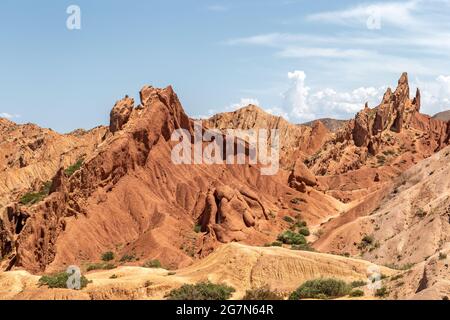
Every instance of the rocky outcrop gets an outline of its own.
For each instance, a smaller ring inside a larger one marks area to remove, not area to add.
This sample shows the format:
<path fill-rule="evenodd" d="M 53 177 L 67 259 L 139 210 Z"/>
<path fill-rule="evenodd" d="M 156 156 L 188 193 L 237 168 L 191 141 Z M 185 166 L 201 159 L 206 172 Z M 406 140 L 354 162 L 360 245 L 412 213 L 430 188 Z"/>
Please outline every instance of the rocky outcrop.
<path fill-rule="evenodd" d="M 214 189 L 209 191 L 206 197 L 204 210 L 198 220 L 203 231 L 213 232 L 214 236 L 222 243 L 228 243 L 234 241 L 246 240 L 248 229 L 254 227 L 260 219 L 268 220 L 267 212 L 258 195 L 250 190 L 237 190 L 226 185 L 221 185 Z"/>
<path fill-rule="evenodd" d="M 226 129 L 238 129 L 247 130 L 252 129 L 256 130 L 261 129 L 270 130 L 275 129 L 279 130 L 280 142 L 280 164 L 282 168 L 290 170 L 293 166 L 296 159 L 300 158 L 304 159 L 312 155 L 320 149 L 326 141 L 330 139 L 332 134 L 322 122 L 316 121 L 308 125 L 295 125 L 290 123 L 283 118 L 269 114 L 256 105 L 250 105 L 233 112 L 221 113 L 203 121 L 206 127 L 222 130 L 225 134 Z"/>
<path fill-rule="evenodd" d="M 114 133 L 122 129 L 123 127 L 128 121 L 133 110 L 134 106 L 134 99 L 130 98 L 127 96 L 121 100 L 116 103 L 111 111 L 110 116 L 110 125 L 109 127 L 111 132 Z"/>
<path fill-rule="evenodd" d="M 301 160 L 297 160 L 295 164 L 294 169 L 290 174 L 288 182 L 291 188 L 293 188 L 301 192 L 306 192 L 306 186 L 313 187 L 317 186 L 318 182 L 315 176 L 307 167 Z"/>
<path fill-rule="evenodd" d="M 393 92 L 388 88 L 381 103 L 377 108 L 371 109 L 366 105 L 364 109 L 358 113 L 353 122 L 352 135 L 354 143 L 358 147 L 367 147 L 372 155 L 376 155 L 378 153 L 381 141 L 381 136 L 384 131 L 389 130 L 399 133 L 404 129 L 410 127 L 412 118 L 420 109 L 420 92 L 418 88 L 414 100 L 409 100 L 409 87 L 407 74 L 403 73 L 399 80 L 397 89 Z"/>

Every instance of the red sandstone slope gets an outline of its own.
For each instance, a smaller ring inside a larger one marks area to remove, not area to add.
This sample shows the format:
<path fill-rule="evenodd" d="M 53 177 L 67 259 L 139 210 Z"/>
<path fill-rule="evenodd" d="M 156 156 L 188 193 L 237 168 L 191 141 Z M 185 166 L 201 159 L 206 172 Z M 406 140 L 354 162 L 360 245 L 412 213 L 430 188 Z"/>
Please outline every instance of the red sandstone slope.
<path fill-rule="evenodd" d="M 328 193 L 349 203 L 350 208 L 334 219 L 323 225 L 321 229 L 322 235 L 314 246 L 320 250 L 331 252 L 356 254 L 357 250 L 356 245 L 360 240 L 360 229 L 351 229 L 360 221 L 367 220 L 372 213 L 377 211 L 381 204 L 391 201 L 397 179 L 404 172 L 416 164 L 429 157 L 446 146 L 449 141 L 450 124 L 430 117 L 420 113 L 420 93 L 418 89 L 415 98 L 410 101 L 407 75 L 403 74 L 394 93 L 389 88 L 381 104 L 373 110 L 367 107 L 356 116 L 345 129 L 338 133 L 336 140 L 325 146 L 316 157 L 311 159 L 310 164 L 313 172 L 326 174 L 318 177 L 319 183 L 323 184 Z M 418 193 L 415 201 L 419 201 L 427 195 Z M 384 230 L 384 226 L 380 224 L 377 228 Z"/>
<path fill-rule="evenodd" d="M 311 223 L 324 219 L 330 214 L 335 214 L 339 205 L 337 201 L 309 187 L 306 193 L 298 193 L 287 186 L 288 173 L 282 170 L 275 176 L 262 176 L 258 166 L 248 165 L 174 165 L 170 157 L 173 143 L 169 140 L 174 129 L 184 128 L 192 133 L 193 123 L 184 112 L 172 88 L 160 89 L 146 87 L 140 92 L 141 104 L 134 108 L 134 101 L 127 97 L 116 104 L 111 113 L 110 135 L 85 161 L 82 167 L 69 178 L 60 170 L 53 180 L 51 194 L 43 201 L 31 207 L 10 206 L 0 222 L 0 245 L 3 267 L 7 269 L 22 267 L 32 271 L 55 270 L 67 265 L 96 261 L 104 251 L 114 251 L 118 257 L 127 254 L 139 259 L 158 258 L 165 266 L 176 267 L 190 264 L 194 258 L 205 256 L 220 243 L 235 241 L 259 245 L 275 240 L 278 233 L 289 225 L 281 219 L 286 215 L 295 215 L 294 207 L 308 207 L 314 215 L 305 214 L 304 219 Z M 199 233 L 194 232 L 196 223 L 202 226 Z"/>
<path fill-rule="evenodd" d="M 4 211 L 4 206 L 13 201 L 17 201 L 20 196 L 27 192 L 38 191 L 44 182 L 51 180 L 60 167 L 68 167 L 95 150 L 102 141 L 107 131 L 106 127 L 98 127 L 88 131 L 79 130 L 68 134 L 59 134 L 49 129 L 44 129 L 32 124 L 19 125 L 8 120 L 0 118 L 0 212 Z"/>

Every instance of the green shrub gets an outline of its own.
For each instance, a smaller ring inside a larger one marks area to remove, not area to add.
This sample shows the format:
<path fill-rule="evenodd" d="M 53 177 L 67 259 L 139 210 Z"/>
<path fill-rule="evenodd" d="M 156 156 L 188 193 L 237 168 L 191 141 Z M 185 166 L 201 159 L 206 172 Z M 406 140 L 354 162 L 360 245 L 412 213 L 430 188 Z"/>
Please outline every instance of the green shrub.
<path fill-rule="evenodd" d="M 235 289 L 231 287 L 226 285 L 214 284 L 210 282 L 201 282 L 194 285 L 186 284 L 177 289 L 170 291 L 166 298 L 169 300 L 228 300 L 231 296 Z"/>
<path fill-rule="evenodd" d="M 358 289 L 351 291 L 349 295 L 351 297 L 360 297 L 364 296 L 364 292 L 361 290 Z"/>
<path fill-rule="evenodd" d="M 53 182 L 49 181 L 43 184 L 39 192 L 30 192 L 25 194 L 20 198 L 19 203 L 23 205 L 32 205 L 41 201 L 47 197 L 49 195 L 52 184 L 52 183 Z"/>
<path fill-rule="evenodd" d="M 381 298 L 386 297 L 389 293 L 386 287 L 382 287 L 382 288 L 376 290 L 375 295 L 376 297 L 380 297 Z"/>
<path fill-rule="evenodd" d="M 194 232 L 196 233 L 200 233 L 202 228 L 202 226 L 197 224 L 197 225 L 194 226 Z"/>
<path fill-rule="evenodd" d="M 354 281 L 350 283 L 350 285 L 352 288 L 356 288 L 361 287 L 366 285 L 367 283 L 366 281 L 362 281 L 358 280 L 360 281 Z"/>
<path fill-rule="evenodd" d="M 136 258 L 134 254 L 125 254 L 125 256 L 124 254 L 120 260 L 120 262 L 131 262 L 136 260 Z"/>
<path fill-rule="evenodd" d="M 283 220 L 289 223 L 293 223 L 295 222 L 293 218 L 289 216 L 285 216 L 284 215 Z"/>
<path fill-rule="evenodd" d="M 103 252 L 101 259 L 106 262 L 108 261 L 112 261 L 114 258 L 115 257 L 113 252 L 109 251 L 104 253 Z"/>
<path fill-rule="evenodd" d="M 296 290 L 290 295 L 289 300 L 296 300 L 309 298 L 316 299 L 331 299 L 340 297 L 348 295 L 351 289 L 349 285 L 344 282 L 343 280 L 331 279 L 323 279 L 309 280 L 304 283 Z"/>
<path fill-rule="evenodd" d="M 155 259 L 156 260 L 152 260 L 146 261 L 143 265 L 143 267 L 148 268 L 161 268 L 162 266 L 160 261 Z"/>
<path fill-rule="evenodd" d="M 320 299 L 328 299 L 334 297 L 341 296 L 343 290 L 346 294 L 350 291 L 345 283 L 339 280 L 331 279 L 324 279 L 320 279 L 310 280 L 304 283 L 292 293 L 289 297 L 290 300 L 295 300 L 307 298 Z"/>
<path fill-rule="evenodd" d="M 108 278 L 112 279 L 116 279 L 119 277 L 115 274 L 112 275 Z"/>
<path fill-rule="evenodd" d="M 278 236 L 277 240 L 285 244 L 289 244 L 294 245 L 306 244 L 307 242 L 304 236 L 298 233 L 296 233 L 290 230 L 287 230 Z"/>
<path fill-rule="evenodd" d="M 259 301 L 266 300 L 283 300 L 283 299 L 282 295 L 277 292 L 271 290 L 269 286 L 267 285 L 262 287 L 254 289 L 247 290 L 245 295 L 242 300 L 261 300 Z"/>
<path fill-rule="evenodd" d="M 79 159 L 77 162 L 70 166 L 64 171 L 66 175 L 66 176 L 70 177 L 71 176 L 77 171 L 80 169 L 84 162 L 84 160 L 83 159 Z"/>
<path fill-rule="evenodd" d="M 440 252 L 439 255 L 439 260 L 445 260 L 447 258 L 447 254 Z"/>
<path fill-rule="evenodd" d="M 109 263 L 91 263 L 87 265 L 86 269 L 89 273 L 89 271 L 98 270 L 108 270 L 115 269 L 116 267 L 116 265 Z"/>
<path fill-rule="evenodd" d="M 299 233 L 304 236 L 309 236 L 310 234 L 310 232 L 308 228 L 306 227 L 302 227 L 301 229 L 300 227 Z"/>
<path fill-rule="evenodd" d="M 271 243 L 270 242 L 269 246 L 276 247 L 280 247 L 282 246 L 282 242 L 278 241 L 275 241 Z"/>
<path fill-rule="evenodd" d="M 38 284 L 39 286 L 43 286 L 45 285 L 49 287 L 47 288 L 67 288 L 67 282 L 69 278 L 70 274 L 64 271 L 62 272 L 56 273 L 51 275 L 47 275 L 43 276 L 39 279 Z M 81 276 L 80 281 L 80 287 L 81 289 L 85 288 L 88 284 L 89 282 L 85 276 Z"/>
<path fill-rule="evenodd" d="M 302 228 L 302 227 L 306 227 L 307 225 L 307 223 L 305 221 L 301 220 L 300 220 L 295 223 L 295 227 Z"/>

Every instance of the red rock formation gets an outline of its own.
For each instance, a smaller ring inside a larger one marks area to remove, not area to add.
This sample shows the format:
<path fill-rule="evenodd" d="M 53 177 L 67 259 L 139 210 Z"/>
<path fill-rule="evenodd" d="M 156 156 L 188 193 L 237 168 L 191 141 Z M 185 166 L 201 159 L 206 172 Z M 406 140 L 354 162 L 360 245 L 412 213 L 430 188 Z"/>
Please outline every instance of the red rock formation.
<path fill-rule="evenodd" d="M 209 254 L 219 243 L 237 241 L 260 245 L 275 240 L 279 232 L 287 227 L 282 218 L 286 215 L 292 215 L 292 198 L 302 198 L 301 208 L 314 207 L 314 215 L 305 212 L 304 219 L 320 219 L 336 211 L 334 200 L 320 193 L 300 194 L 286 185 L 288 173 L 282 170 L 277 176 L 262 176 L 259 167 L 255 165 L 175 165 L 171 159 L 172 142 L 171 135 L 175 129 L 183 128 L 192 133 L 193 123 L 184 112 L 176 95 L 171 87 L 160 89 L 146 87 L 141 90 L 141 104 L 132 109 L 132 101 L 127 99 L 117 102 L 111 114 L 111 129 L 115 133 L 108 136 L 95 152 L 87 157 L 79 170 L 68 178 L 62 170 L 57 173 L 52 182 L 51 194 L 44 200 L 29 208 L 18 207 L 14 212 L 25 212 L 29 216 L 18 234 L 14 233 L 14 222 L 0 226 L 0 246 L 8 268 L 22 267 L 32 271 L 49 271 L 58 270 L 69 264 L 80 264 L 98 260 L 103 252 L 114 251 L 118 257 L 124 254 L 133 254 L 141 260 L 157 258 L 167 267 L 176 267 L 188 265 L 196 258 Z M 202 226 L 200 233 L 194 231 L 196 223 Z"/>

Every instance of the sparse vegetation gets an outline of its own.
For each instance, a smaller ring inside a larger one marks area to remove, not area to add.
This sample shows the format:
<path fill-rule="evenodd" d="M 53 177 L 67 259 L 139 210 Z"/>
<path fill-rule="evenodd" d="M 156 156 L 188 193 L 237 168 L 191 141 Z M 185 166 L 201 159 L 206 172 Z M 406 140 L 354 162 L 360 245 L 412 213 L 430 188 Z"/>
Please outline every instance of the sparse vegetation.
<path fill-rule="evenodd" d="M 310 232 L 308 228 L 307 227 L 303 227 L 299 229 L 299 233 L 304 236 L 309 236 L 310 234 Z"/>
<path fill-rule="evenodd" d="M 354 281 L 350 283 L 350 285 L 352 288 L 356 288 L 361 287 L 366 285 L 368 283 L 365 281 L 358 280 L 360 281 Z"/>
<path fill-rule="evenodd" d="M 377 297 L 383 298 L 387 296 L 389 293 L 386 287 L 382 287 L 382 288 L 376 290 L 375 295 Z"/>
<path fill-rule="evenodd" d="M 201 282 L 194 285 L 186 284 L 177 289 L 170 291 L 166 297 L 169 300 L 228 300 L 231 296 L 235 289 L 229 286 L 222 284 L 214 284 L 210 282 Z"/>
<path fill-rule="evenodd" d="M 331 299 L 340 297 L 348 295 L 350 293 L 351 287 L 347 284 L 344 281 L 330 278 L 331 279 L 321 279 L 311 280 L 307 281 L 291 294 L 289 298 L 291 300 L 308 299 L 306 298 L 319 299 Z"/>
<path fill-rule="evenodd" d="M 43 286 L 45 285 L 49 288 L 68 288 L 67 283 L 68 280 L 71 275 L 64 271 L 62 272 L 56 273 L 51 275 L 47 275 L 43 276 L 39 279 L 38 284 L 39 286 Z M 80 281 L 80 289 L 81 289 L 85 288 L 88 284 L 89 282 L 85 276 L 81 276 Z"/>
<path fill-rule="evenodd" d="M 162 265 L 160 261 L 156 259 L 152 260 L 150 260 L 145 262 L 143 265 L 143 267 L 148 268 L 162 268 Z"/>
<path fill-rule="evenodd" d="M 357 289 L 352 291 L 351 291 L 349 295 L 351 297 L 360 297 L 364 296 L 364 291 L 360 290 L 361 289 Z"/>
<path fill-rule="evenodd" d="M 120 260 L 120 262 L 124 263 L 125 262 L 131 262 L 136 260 L 136 256 L 133 254 L 125 254 L 125 256 L 124 254 Z"/>
<path fill-rule="evenodd" d="M 91 263 L 86 266 L 86 269 L 89 273 L 89 271 L 98 270 L 108 270 L 115 269 L 116 267 L 116 265 L 109 263 Z"/>
<path fill-rule="evenodd" d="M 407 270 L 411 269 L 414 265 L 413 263 L 409 263 L 402 265 L 397 265 L 392 263 L 390 264 L 386 264 L 385 266 L 391 269 L 398 270 Z"/>
<path fill-rule="evenodd" d="M 282 246 L 282 242 L 278 241 L 273 241 L 275 242 L 265 244 L 265 247 L 280 247 Z"/>
<path fill-rule="evenodd" d="M 247 290 L 245 295 L 242 300 L 261 300 L 259 301 L 268 300 L 283 300 L 283 296 L 279 293 L 275 291 L 272 291 L 268 285 L 266 285 L 259 288 L 248 290 Z"/>
<path fill-rule="evenodd" d="M 32 205 L 41 201 L 49 195 L 52 184 L 52 183 L 53 182 L 49 181 L 43 184 L 41 188 L 38 192 L 30 192 L 25 194 L 20 198 L 19 203 L 23 205 Z"/>
<path fill-rule="evenodd" d="M 103 252 L 101 259 L 106 262 L 114 260 L 114 256 L 115 257 L 113 252 L 109 251 L 104 253 Z"/>
<path fill-rule="evenodd" d="M 380 246 L 379 242 L 376 242 L 373 236 L 369 235 L 365 235 L 357 246 L 359 250 L 366 251 L 366 250 L 371 251 Z"/>
<path fill-rule="evenodd" d="M 421 208 L 418 208 L 415 214 L 417 217 L 422 218 L 426 216 L 427 214 L 428 213 Z"/>
<path fill-rule="evenodd" d="M 439 255 L 439 260 L 445 260 L 447 258 L 447 254 L 440 252 Z"/>
<path fill-rule="evenodd" d="M 304 200 L 300 198 L 295 198 L 290 201 L 292 204 L 297 204 L 297 205 L 301 203 L 302 202 L 304 202 Z"/>
<path fill-rule="evenodd" d="M 119 277 L 115 274 L 112 275 L 108 278 L 112 279 L 116 279 Z"/>
<path fill-rule="evenodd" d="M 64 173 L 69 177 L 73 175 L 74 173 L 80 169 L 84 162 L 84 159 L 79 159 L 78 161 L 70 166 L 66 169 L 65 169 Z"/>
<path fill-rule="evenodd" d="M 284 216 L 283 219 L 285 221 L 292 224 L 293 223 L 296 221 L 291 217 L 289 216 Z"/>
<path fill-rule="evenodd" d="M 290 230 L 287 230 L 279 235 L 277 239 L 279 241 L 285 244 L 295 245 L 306 244 L 307 242 L 304 236 L 298 233 L 296 233 Z"/>
<path fill-rule="evenodd" d="M 194 232 L 196 233 L 200 233 L 202 228 L 202 226 L 198 224 L 194 226 Z"/>

